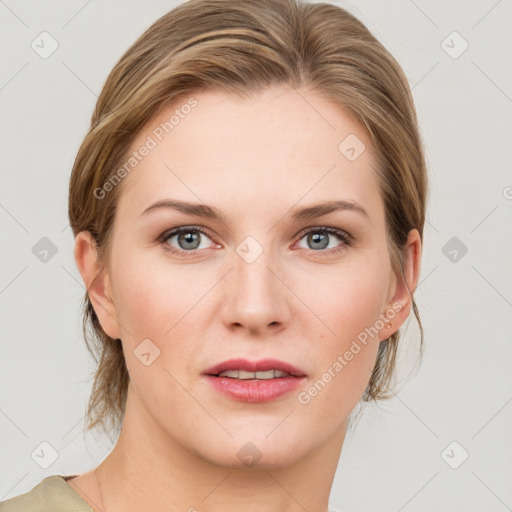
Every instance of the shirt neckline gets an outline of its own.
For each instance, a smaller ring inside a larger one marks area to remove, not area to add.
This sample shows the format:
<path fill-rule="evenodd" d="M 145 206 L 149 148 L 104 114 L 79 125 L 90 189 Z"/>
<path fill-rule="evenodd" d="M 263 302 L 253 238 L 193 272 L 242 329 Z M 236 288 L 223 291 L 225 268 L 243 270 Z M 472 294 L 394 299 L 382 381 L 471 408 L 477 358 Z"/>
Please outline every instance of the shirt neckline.
<path fill-rule="evenodd" d="M 46 484 L 50 484 L 58 486 L 59 490 L 66 494 L 66 499 L 70 500 L 72 505 L 83 508 L 84 512 L 95 512 L 90 506 L 75 490 L 67 481 L 80 475 L 77 474 L 75 475 L 53 475 L 48 477 L 43 480 Z"/>

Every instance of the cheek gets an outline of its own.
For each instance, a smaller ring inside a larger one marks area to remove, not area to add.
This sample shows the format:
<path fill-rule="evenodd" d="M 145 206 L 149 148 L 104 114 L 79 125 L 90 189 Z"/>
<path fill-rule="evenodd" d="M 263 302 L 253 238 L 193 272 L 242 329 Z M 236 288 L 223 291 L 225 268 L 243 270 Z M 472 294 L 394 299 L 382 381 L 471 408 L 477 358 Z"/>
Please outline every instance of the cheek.
<path fill-rule="evenodd" d="M 116 310 L 120 322 L 125 328 L 122 340 L 126 363 L 132 381 L 139 392 L 139 396 L 151 410 L 158 411 L 171 395 L 175 401 L 187 400 L 187 396 L 177 381 L 185 382 L 181 375 L 189 365 L 191 346 L 189 342 L 194 326 L 191 315 L 187 313 L 200 296 L 197 284 L 192 286 L 187 281 L 178 267 L 174 269 L 164 262 L 156 261 L 134 251 L 135 255 L 125 258 L 116 266 L 115 277 L 115 292 Z M 155 389 L 159 389 L 159 393 L 150 392 Z"/>
<path fill-rule="evenodd" d="M 183 283 L 183 277 L 178 268 L 174 269 L 165 263 L 164 259 L 150 258 L 142 252 L 132 251 L 127 251 L 128 256 L 118 260 L 114 276 L 115 288 L 116 310 L 121 318 L 136 329 L 149 329 L 154 333 L 158 333 L 157 328 L 163 322 L 169 323 L 173 319 L 173 314 L 183 302 L 183 298 L 189 288 L 188 283 Z M 166 312 L 166 317 L 161 316 Z"/>
<path fill-rule="evenodd" d="M 160 350 L 163 359 L 172 358 L 173 366 L 180 366 L 180 361 L 186 364 L 187 351 L 192 350 L 194 340 L 204 334 L 204 325 L 199 322 L 197 317 L 207 300 L 206 293 L 214 286 L 218 276 L 202 273 L 192 265 L 178 265 L 170 263 L 163 256 L 157 257 L 140 253 L 135 255 L 124 259 L 116 268 L 115 279 L 115 291 L 116 309 L 120 322 L 129 333 L 124 336 L 123 343 L 133 350 L 145 339 L 149 338 Z"/>
<path fill-rule="evenodd" d="M 317 272 L 313 280 L 310 274 L 307 280 L 301 278 L 302 283 L 299 287 L 301 300 L 322 320 L 322 333 L 328 338 L 336 342 L 338 349 L 354 338 L 361 332 L 374 325 L 385 308 L 389 285 L 389 270 L 385 262 L 368 259 L 366 262 L 353 260 L 351 264 L 341 265 L 337 268 L 332 267 L 321 272 Z"/>
<path fill-rule="evenodd" d="M 321 349 L 315 353 L 317 371 L 312 380 L 311 386 L 299 402 L 308 406 L 310 412 L 328 421 L 331 414 L 344 418 L 350 413 L 360 399 L 368 383 L 375 364 L 379 345 L 378 328 L 382 327 L 378 321 L 385 305 L 389 282 L 387 278 L 389 269 L 384 260 L 377 258 L 371 260 L 359 261 L 336 270 L 317 274 L 314 287 L 304 282 L 302 298 L 323 322 L 319 326 L 321 333 L 312 333 L 309 325 L 310 339 L 317 339 Z M 300 326 L 307 331 L 308 325 Z"/>

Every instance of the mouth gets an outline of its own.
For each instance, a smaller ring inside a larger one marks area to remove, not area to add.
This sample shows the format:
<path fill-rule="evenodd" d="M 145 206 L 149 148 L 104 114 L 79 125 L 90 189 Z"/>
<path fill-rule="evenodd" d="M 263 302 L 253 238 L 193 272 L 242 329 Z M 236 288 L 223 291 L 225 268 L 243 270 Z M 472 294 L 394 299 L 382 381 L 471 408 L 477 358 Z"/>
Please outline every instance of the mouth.
<path fill-rule="evenodd" d="M 253 362 L 241 359 L 234 359 L 218 364 L 202 373 L 215 390 L 233 400 L 245 402 L 259 403 L 274 400 L 298 388 L 306 379 L 306 375 L 303 371 L 288 363 L 273 359 L 269 359 Z"/>
<path fill-rule="evenodd" d="M 292 375 L 286 372 L 279 370 L 272 370 L 253 372 L 241 370 L 227 370 L 218 374 L 210 376 L 223 377 L 232 379 L 247 380 L 268 380 L 272 379 L 279 378 L 291 377 Z"/>

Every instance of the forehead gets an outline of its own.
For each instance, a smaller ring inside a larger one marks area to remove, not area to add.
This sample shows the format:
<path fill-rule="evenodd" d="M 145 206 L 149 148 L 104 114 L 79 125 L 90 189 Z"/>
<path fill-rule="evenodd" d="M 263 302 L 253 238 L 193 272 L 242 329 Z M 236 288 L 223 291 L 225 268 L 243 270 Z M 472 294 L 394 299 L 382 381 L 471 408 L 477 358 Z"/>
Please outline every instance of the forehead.
<path fill-rule="evenodd" d="M 221 91 L 206 91 L 183 97 L 167 107 L 140 132 L 131 147 L 130 156 L 134 150 L 139 153 L 137 163 L 125 178 L 118 213 L 130 205 L 126 214 L 139 213 L 151 202 L 169 197 L 224 206 L 228 200 L 232 208 L 245 207 L 268 208 L 272 205 L 292 205 L 300 201 L 307 203 L 317 200 L 348 198 L 379 208 L 376 197 L 379 193 L 375 179 L 373 149 L 364 130 L 347 112 L 337 105 L 314 94 L 285 85 L 268 88 L 247 99 Z M 145 146 L 150 149 L 140 151 Z"/>

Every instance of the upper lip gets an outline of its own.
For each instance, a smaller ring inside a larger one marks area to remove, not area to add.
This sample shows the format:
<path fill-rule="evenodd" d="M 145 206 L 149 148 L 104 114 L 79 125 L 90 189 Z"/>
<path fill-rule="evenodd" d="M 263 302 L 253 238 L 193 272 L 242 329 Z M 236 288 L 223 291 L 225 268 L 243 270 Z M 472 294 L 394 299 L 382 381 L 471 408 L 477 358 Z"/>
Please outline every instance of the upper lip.
<path fill-rule="evenodd" d="M 217 364 L 207 369 L 202 373 L 205 375 L 217 375 L 222 372 L 228 370 L 243 370 L 253 372 L 271 370 L 281 370 L 293 376 L 300 377 L 307 376 L 304 372 L 298 368 L 286 362 L 275 359 L 264 359 L 252 362 L 241 358 L 236 359 L 230 359 Z"/>

